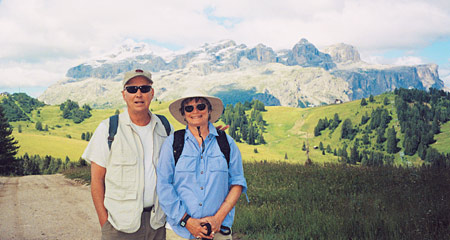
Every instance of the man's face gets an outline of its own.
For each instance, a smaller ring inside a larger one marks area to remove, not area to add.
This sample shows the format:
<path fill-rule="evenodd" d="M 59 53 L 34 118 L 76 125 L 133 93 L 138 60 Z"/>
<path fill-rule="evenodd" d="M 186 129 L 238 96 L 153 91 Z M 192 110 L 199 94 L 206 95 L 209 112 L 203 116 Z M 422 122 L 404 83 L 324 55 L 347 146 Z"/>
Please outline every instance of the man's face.
<path fill-rule="evenodd" d="M 201 99 L 197 102 L 195 102 L 195 99 L 186 104 L 184 107 L 191 106 L 193 107 L 191 112 L 189 112 L 185 110 L 185 118 L 188 124 L 188 125 L 197 127 L 198 126 L 202 126 L 206 124 L 207 126 L 209 119 L 209 111 L 205 101 Z M 199 111 L 198 106 L 199 104 L 203 104 L 206 105 L 204 109 Z"/>
<path fill-rule="evenodd" d="M 149 106 L 154 95 L 154 91 L 153 88 L 148 92 L 143 94 L 139 88 L 136 93 L 130 93 L 126 90 L 125 89 L 122 91 L 123 97 L 127 105 L 129 113 L 135 113 L 148 112 Z M 146 78 L 141 76 L 137 76 L 128 81 L 125 87 L 130 86 L 145 86 L 143 85 L 152 86 Z"/>

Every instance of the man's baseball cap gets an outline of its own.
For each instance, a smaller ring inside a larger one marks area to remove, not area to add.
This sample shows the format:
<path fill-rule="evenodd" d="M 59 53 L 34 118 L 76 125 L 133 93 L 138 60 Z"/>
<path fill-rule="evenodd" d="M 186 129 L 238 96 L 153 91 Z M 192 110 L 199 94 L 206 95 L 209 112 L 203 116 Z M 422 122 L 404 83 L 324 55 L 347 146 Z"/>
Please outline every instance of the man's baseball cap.
<path fill-rule="evenodd" d="M 126 85 L 128 81 L 135 77 L 140 76 L 144 77 L 148 80 L 150 84 L 153 84 L 153 82 L 151 78 L 151 73 L 140 69 L 136 69 L 125 73 L 124 75 L 124 79 L 122 83 L 123 88 Z"/>

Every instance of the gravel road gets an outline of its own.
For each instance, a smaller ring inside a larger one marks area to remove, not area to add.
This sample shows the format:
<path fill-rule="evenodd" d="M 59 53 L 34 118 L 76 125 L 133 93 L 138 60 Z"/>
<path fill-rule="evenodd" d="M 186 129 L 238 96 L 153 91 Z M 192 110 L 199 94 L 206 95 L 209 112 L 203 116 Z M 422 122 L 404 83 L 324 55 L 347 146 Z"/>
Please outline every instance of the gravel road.
<path fill-rule="evenodd" d="M 38 175 L 19 177 L 0 177 L 0 240 L 11 239 L 100 239 L 101 234 L 100 228 L 90 194 L 90 187 L 81 184 L 66 178 L 60 174 L 53 175 Z"/>

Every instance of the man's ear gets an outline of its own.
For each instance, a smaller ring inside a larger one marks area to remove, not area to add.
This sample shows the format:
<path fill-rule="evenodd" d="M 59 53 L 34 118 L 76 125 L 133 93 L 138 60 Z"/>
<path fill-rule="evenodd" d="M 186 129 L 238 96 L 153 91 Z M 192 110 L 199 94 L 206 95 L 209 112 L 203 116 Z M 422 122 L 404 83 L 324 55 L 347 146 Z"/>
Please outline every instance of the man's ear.
<path fill-rule="evenodd" d="M 154 89 L 152 86 L 151 93 L 150 91 L 151 96 L 150 100 L 153 100 L 154 96 Z"/>

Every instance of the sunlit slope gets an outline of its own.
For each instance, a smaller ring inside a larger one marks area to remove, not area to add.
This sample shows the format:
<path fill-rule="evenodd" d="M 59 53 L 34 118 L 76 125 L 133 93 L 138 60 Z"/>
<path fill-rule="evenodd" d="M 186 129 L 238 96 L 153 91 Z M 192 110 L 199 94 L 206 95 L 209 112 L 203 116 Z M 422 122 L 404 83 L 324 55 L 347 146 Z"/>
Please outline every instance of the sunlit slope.
<path fill-rule="evenodd" d="M 370 116 L 371 112 L 379 107 L 387 108 L 392 117 L 388 127 L 395 126 L 399 140 L 398 147 L 402 146 L 403 137 L 400 130 L 394 105 L 394 94 L 382 94 L 374 98 L 375 102 L 370 102 L 365 106 L 360 106 L 360 100 L 339 104 L 310 108 L 274 107 L 266 107 L 267 111 L 262 113 L 263 118 L 266 122 L 266 128 L 264 134 L 266 145 L 249 145 L 245 143 L 237 143 L 245 161 L 285 161 L 302 163 L 307 159 L 306 151 L 301 150 L 303 145 L 309 146 L 309 156 L 313 162 L 337 162 L 339 158 L 330 153 L 325 152 L 316 148 L 321 142 L 325 149 L 329 144 L 332 151 L 337 150 L 346 144 L 349 152 L 354 142 L 341 138 L 342 123 L 333 132 L 328 129 L 322 131 L 320 136 L 314 137 L 314 129 L 320 119 L 333 119 L 334 115 L 338 114 L 340 120 L 343 121 L 347 118 L 351 119 L 352 125 L 356 128 L 364 129 L 365 125 L 361 125 L 361 117 L 366 113 Z M 28 154 L 50 155 L 63 159 L 67 156 L 74 161 L 78 160 L 88 142 L 80 138 L 83 133 L 94 132 L 99 123 L 115 113 L 116 109 L 92 109 L 92 117 L 77 125 L 71 120 L 63 119 L 58 106 L 46 106 L 37 111 L 32 112 L 32 122 L 13 122 L 14 134 L 20 145 L 19 155 Z M 442 125 L 442 133 L 435 136 L 437 142 L 431 146 L 442 152 L 450 153 L 450 123 Z M 153 101 L 150 107 L 153 112 L 166 116 L 176 130 L 185 127 L 173 119 L 168 110 L 169 102 Z M 421 164 L 421 162 L 417 155 L 404 157 L 402 161 L 398 152 L 395 156 L 395 162 L 399 164 L 405 161 Z M 36 121 L 41 121 L 44 129 L 46 125 L 49 131 L 38 131 L 35 127 Z M 375 136 L 370 136 L 371 145 L 375 146 Z M 389 100 L 390 104 L 384 106 L 383 101 L 386 96 Z M 362 130 L 354 138 L 362 138 Z M 23 133 L 17 132 L 20 124 Z M 216 125 L 224 124 L 220 120 Z"/>

